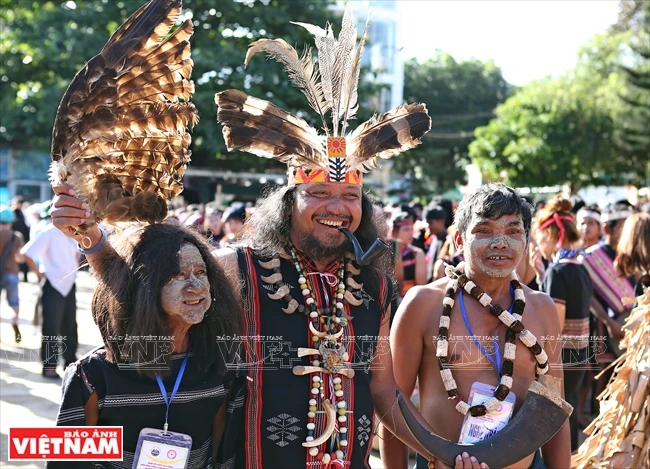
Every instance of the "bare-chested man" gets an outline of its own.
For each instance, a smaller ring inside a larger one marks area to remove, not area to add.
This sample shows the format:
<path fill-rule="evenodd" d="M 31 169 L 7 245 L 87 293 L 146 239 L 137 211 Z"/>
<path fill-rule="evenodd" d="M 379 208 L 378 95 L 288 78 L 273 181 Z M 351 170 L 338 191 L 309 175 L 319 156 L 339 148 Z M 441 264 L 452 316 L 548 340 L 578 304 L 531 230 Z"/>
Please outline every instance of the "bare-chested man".
<path fill-rule="evenodd" d="M 525 252 L 531 225 L 530 207 L 510 188 L 501 184 L 487 184 L 465 197 L 459 206 L 456 216 L 457 231 L 454 241 L 465 257 L 464 271 L 468 278 L 492 298 L 492 304 L 499 304 L 506 310 L 514 301 L 511 285 L 512 274 Z M 464 417 L 456 408 L 456 401 L 451 401 L 443 384 L 436 351 L 442 305 L 448 279 L 443 278 L 428 285 L 411 289 L 401 304 L 392 327 L 390 340 L 393 357 L 393 368 L 397 384 L 408 394 L 412 393 L 417 379 L 419 384 L 420 412 L 437 434 L 453 442 L 458 442 Z M 480 382 L 494 387 L 499 384 L 499 372 L 495 364 L 502 362 L 506 327 L 483 306 L 468 294 L 464 295 L 465 315 L 472 333 L 468 331 L 461 309 L 460 288 L 450 315 L 448 360 L 462 400 L 467 401 L 473 383 Z M 523 286 L 526 308 L 522 319 L 527 329 L 535 335 L 550 359 L 549 375 L 562 378 L 561 360 L 557 357 L 561 349 L 556 340 L 560 334 L 558 314 L 552 300 L 546 295 Z M 536 453 L 530 455 L 509 467 L 520 469 L 543 467 L 565 469 L 570 466 L 569 426 L 567 421 L 559 432 Z M 535 377 L 535 358 L 522 342 L 517 340 L 511 391 L 516 395 L 514 414 L 518 411 L 526 397 L 528 388 Z M 406 446 L 384 429 L 381 448 L 383 463 L 392 469 L 406 467 Z M 417 468 L 427 467 L 424 458 L 418 458 Z M 499 354 L 495 353 L 492 337 L 497 337 Z M 490 359 L 480 349 L 474 339 L 478 340 Z M 436 461 L 436 467 L 448 467 L 440 461 Z"/>

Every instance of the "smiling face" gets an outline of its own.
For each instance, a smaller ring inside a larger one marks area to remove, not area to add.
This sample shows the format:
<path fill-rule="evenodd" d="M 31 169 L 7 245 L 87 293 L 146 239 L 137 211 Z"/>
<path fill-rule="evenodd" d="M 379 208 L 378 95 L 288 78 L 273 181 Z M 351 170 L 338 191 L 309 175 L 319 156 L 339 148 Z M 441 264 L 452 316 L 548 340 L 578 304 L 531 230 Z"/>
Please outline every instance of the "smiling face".
<path fill-rule="evenodd" d="M 198 249 L 193 244 L 183 244 L 178 254 L 180 272 L 171 278 L 166 285 L 162 288 L 161 297 L 162 308 L 167 315 L 169 320 L 173 322 L 178 320 L 191 325 L 200 323 L 211 304 L 210 286 L 205 263 Z"/>
<path fill-rule="evenodd" d="M 353 232 L 358 228 L 362 217 L 362 189 L 359 185 L 336 183 L 309 183 L 297 185 L 295 193 L 295 198 L 292 214 L 290 238 L 293 244 L 315 260 L 318 257 L 330 258 L 340 254 L 345 248 L 347 239 L 339 228 L 346 228 Z"/>
<path fill-rule="evenodd" d="M 520 261 L 526 249 L 526 236 L 522 219 L 520 215 L 504 215 L 497 219 L 489 219 L 473 214 L 465 233 L 457 233 L 455 238 L 457 245 L 463 249 L 465 259 L 470 274 L 480 272 L 490 277 L 501 278 L 507 277 L 513 272 Z"/>

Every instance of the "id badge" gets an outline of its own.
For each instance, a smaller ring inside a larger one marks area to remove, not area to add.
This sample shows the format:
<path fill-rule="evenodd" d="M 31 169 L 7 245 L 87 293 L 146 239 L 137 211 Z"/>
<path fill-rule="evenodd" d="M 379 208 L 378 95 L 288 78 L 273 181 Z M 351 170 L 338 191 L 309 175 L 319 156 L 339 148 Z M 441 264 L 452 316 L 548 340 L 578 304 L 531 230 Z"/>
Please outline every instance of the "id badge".
<path fill-rule="evenodd" d="M 516 398 L 514 392 L 510 392 L 505 400 L 501 402 L 500 408 L 483 416 L 478 417 L 474 417 L 467 413 L 462 426 L 459 440 L 459 444 L 463 444 L 470 445 L 478 443 L 492 436 L 505 427 L 510 420 L 514 411 L 514 406 Z M 468 400 L 469 406 L 483 404 L 493 397 L 496 387 L 484 383 L 476 382 L 472 385 Z"/>
<path fill-rule="evenodd" d="M 163 430 L 150 428 L 143 428 L 140 432 L 136 448 L 132 469 L 187 469 L 190 451 L 192 446 L 192 438 L 188 435 L 169 431 L 165 432 Z"/>

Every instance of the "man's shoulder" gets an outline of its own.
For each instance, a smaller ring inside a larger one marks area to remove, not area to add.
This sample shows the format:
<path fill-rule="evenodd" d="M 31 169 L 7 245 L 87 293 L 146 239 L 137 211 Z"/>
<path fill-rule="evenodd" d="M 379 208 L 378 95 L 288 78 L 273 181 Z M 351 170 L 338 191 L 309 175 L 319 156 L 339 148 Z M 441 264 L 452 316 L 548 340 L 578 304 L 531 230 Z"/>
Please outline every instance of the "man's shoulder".
<path fill-rule="evenodd" d="M 553 299 L 547 294 L 541 291 L 532 290 L 526 286 L 523 286 L 525 295 L 526 306 L 526 310 L 534 312 L 536 317 L 540 317 L 543 321 L 547 317 L 547 313 L 556 313 L 556 308 Z"/>
<path fill-rule="evenodd" d="M 403 301 L 410 309 L 421 309 L 425 308 L 429 310 L 435 305 L 441 304 L 445 291 L 445 287 L 447 283 L 448 279 L 442 278 L 428 284 L 412 287 L 407 293 Z"/>

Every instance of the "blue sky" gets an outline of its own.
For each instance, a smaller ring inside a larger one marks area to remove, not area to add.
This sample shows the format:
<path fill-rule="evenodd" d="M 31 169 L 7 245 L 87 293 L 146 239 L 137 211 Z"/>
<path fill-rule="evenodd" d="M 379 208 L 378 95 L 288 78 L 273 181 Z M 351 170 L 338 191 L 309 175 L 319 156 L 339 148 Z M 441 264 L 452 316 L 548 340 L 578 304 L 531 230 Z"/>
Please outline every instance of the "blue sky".
<path fill-rule="evenodd" d="M 497 1 L 493 0 L 398 0 L 397 4 L 403 21 L 402 37 L 398 41 L 405 59 L 411 58 L 426 59 L 437 49 L 449 53 L 458 60 L 474 57 L 482 60 L 493 59 L 501 69 L 506 80 L 516 85 L 524 85 L 532 80 L 542 78 L 547 75 L 558 75 L 575 66 L 578 49 L 596 34 L 604 32 L 618 18 L 618 0 L 546 0 L 542 1 L 524 0 Z"/>

